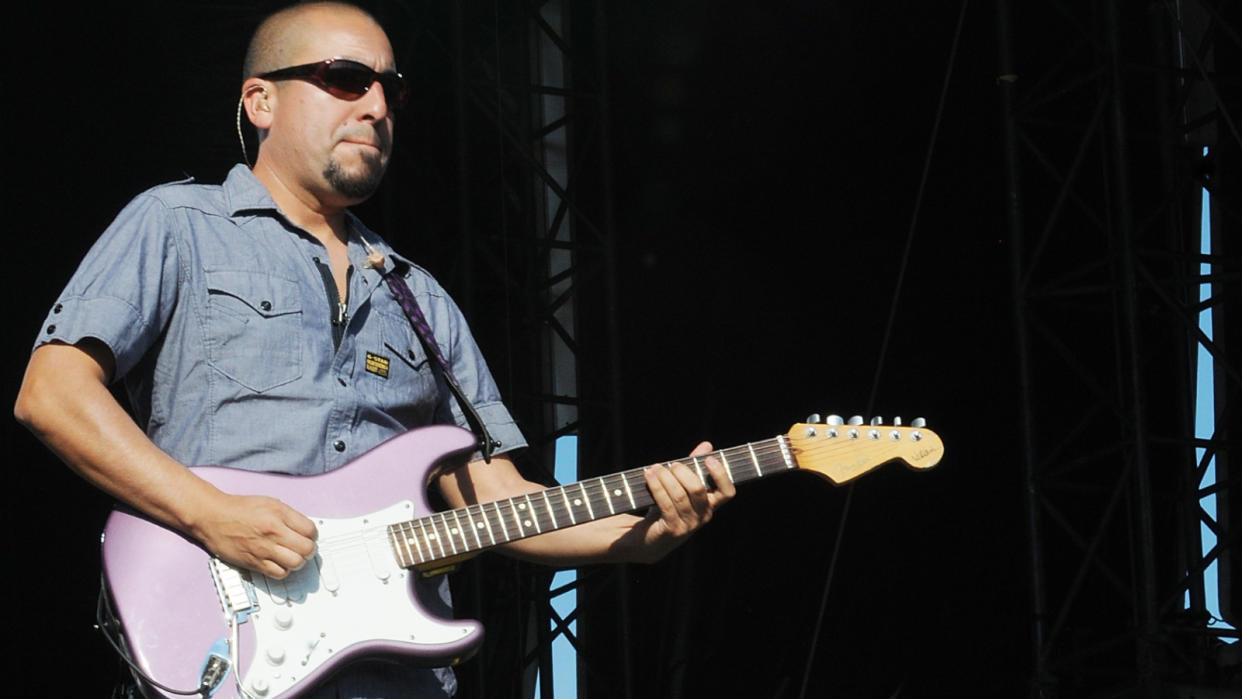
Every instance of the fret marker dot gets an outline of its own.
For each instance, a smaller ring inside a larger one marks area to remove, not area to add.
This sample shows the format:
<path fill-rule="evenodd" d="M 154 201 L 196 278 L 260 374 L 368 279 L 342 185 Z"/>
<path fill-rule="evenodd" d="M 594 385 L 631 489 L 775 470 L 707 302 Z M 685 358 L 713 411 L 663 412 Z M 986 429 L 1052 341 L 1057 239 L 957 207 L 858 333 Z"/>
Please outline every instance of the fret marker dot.
<path fill-rule="evenodd" d="M 518 509 L 520 510 L 524 510 L 526 509 L 526 505 L 523 503 L 518 505 Z"/>
<path fill-rule="evenodd" d="M 524 522 L 524 526 L 529 527 L 533 524 L 532 523 L 530 520 L 525 520 Z"/>
<path fill-rule="evenodd" d="M 460 533 L 460 532 L 457 528 L 453 528 L 449 531 L 452 532 L 450 533 L 455 535 Z"/>
<path fill-rule="evenodd" d="M 476 529 L 481 529 L 485 526 L 484 525 L 483 523 L 476 523 Z"/>
<path fill-rule="evenodd" d="M 428 535 L 429 540 L 430 539 L 433 540 L 437 538 L 437 535 L 434 533 L 432 533 Z"/>
<path fill-rule="evenodd" d="M 619 489 L 614 489 L 613 494 L 617 496 L 620 496 L 622 493 L 623 492 Z"/>
<path fill-rule="evenodd" d="M 581 499 L 575 499 L 572 503 L 576 506 L 580 506 L 583 504 L 582 503 Z"/>

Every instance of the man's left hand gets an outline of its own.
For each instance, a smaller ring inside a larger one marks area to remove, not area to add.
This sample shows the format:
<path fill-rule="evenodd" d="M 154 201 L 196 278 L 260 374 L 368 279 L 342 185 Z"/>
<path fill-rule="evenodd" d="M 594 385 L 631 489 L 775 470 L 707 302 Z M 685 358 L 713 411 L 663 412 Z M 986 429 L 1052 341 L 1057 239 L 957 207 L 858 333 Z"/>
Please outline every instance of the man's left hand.
<path fill-rule="evenodd" d="M 705 456 L 714 450 L 710 443 L 702 442 L 690 453 L 691 458 L 706 457 L 701 459 L 715 486 L 709 489 L 694 469 L 682 462 L 647 467 L 644 474 L 648 488 L 656 503 L 648 512 L 647 521 L 638 526 L 645 529 L 643 538 L 652 560 L 660 558 L 684 541 L 688 536 L 712 519 L 715 510 L 735 496 L 735 487 L 720 461 L 714 457 Z"/>

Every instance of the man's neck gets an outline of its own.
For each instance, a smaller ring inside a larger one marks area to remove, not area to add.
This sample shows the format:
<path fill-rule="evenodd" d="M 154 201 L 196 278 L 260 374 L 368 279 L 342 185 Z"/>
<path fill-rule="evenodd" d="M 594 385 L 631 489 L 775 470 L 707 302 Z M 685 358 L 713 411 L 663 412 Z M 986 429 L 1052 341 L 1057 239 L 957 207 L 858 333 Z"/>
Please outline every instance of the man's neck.
<path fill-rule="evenodd" d="M 308 191 L 297 187 L 281 175 L 260 157 L 253 170 L 255 176 L 265 187 L 280 210 L 290 221 L 318 239 L 329 249 L 346 244 L 348 239 L 348 226 L 346 222 L 344 206 L 328 202 Z"/>

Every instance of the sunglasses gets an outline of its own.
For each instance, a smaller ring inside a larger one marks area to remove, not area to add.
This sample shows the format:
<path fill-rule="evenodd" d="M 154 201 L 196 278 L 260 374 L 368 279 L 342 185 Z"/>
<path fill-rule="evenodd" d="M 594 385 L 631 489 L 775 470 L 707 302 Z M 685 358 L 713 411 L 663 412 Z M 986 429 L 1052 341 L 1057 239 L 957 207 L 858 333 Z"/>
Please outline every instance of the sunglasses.
<path fill-rule="evenodd" d="M 339 99 L 353 101 L 361 98 L 375 82 L 379 82 L 390 109 L 397 109 L 404 105 L 407 91 L 406 81 L 400 73 L 394 72 L 380 73 L 361 63 L 346 59 L 330 58 L 318 62 L 284 68 L 257 75 L 258 79 L 271 80 L 304 79 Z"/>

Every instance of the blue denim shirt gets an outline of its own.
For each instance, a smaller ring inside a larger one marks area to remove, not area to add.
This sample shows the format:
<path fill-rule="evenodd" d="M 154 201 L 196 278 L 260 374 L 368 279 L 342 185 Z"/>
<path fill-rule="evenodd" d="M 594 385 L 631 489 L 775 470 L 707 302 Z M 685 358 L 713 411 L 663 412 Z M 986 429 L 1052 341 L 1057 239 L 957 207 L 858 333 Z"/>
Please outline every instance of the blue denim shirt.
<path fill-rule="evenodd" d="M 335 469 L 388 438 L 420 425 L 450 422 L 466 427 L 466 421 L 450 393 L 440 390 L 424 349 L 377 270 L 363 267 L 367 255 L 360 234 L 389 260 L 398 259 L 390 247 L 351 214 L 348 253 L 353 269 L 349 278 L 347 322 L 339 347 L 334 346 L 330 305 L 316 257 L 327 263 L 326 249 L 316 239 L 289 222 L 250 170 L 239 164 L 219 187 L 185 182 L 159 186 L 133 199 L 95 244 L 46 318 L 35 346 L 55 340 L 71 344 L 91 336 L 110 347 L 140 425 L 157 445 L 184 464 L 216 464 L 259 471 L 313 474 Z M 457 306 L 428 273 L 411 263 L 405 276 L 465 392 L 504 451 L 525 445 Z"/>

